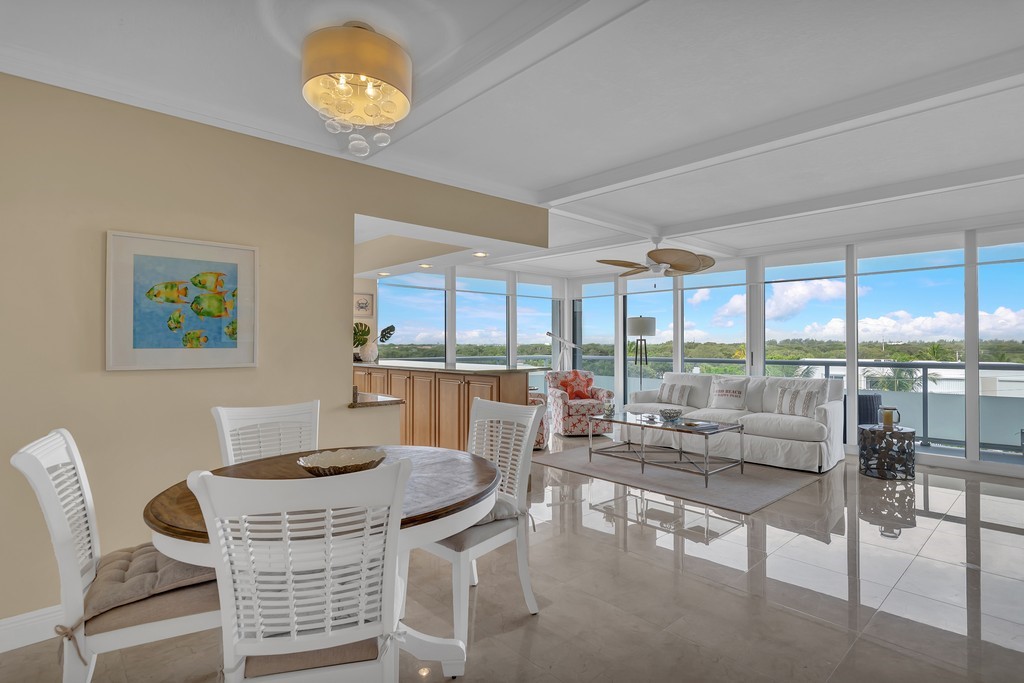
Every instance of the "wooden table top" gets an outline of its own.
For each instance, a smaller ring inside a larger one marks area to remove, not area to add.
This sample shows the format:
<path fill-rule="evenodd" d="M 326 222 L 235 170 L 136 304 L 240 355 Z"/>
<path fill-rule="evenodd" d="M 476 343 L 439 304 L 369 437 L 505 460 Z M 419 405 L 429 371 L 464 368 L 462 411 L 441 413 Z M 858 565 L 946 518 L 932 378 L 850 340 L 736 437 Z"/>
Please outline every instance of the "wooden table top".
<path fill-rule="evenodd" d="M 490 494 L 498 485 L 501 475 L 492 463 L 463 451 L 421 446 L 378 446 L 386 452 L 385 464 L 402 458 L 411 460 L 413 465 L 404 496 L 402 527 L 407 528 L 445 517 L 472 506 Z M 205 543 L 209 540 L 199 503 L 184 480 L 156 495 L 144 509 L 144 521 L 152 530 L 177 539 Z M 255 479 L 299 479 L 313 477 L 295 462 L 303 453 L 295 453 L 246 462 L 213 470 L 216 475 Z"/>

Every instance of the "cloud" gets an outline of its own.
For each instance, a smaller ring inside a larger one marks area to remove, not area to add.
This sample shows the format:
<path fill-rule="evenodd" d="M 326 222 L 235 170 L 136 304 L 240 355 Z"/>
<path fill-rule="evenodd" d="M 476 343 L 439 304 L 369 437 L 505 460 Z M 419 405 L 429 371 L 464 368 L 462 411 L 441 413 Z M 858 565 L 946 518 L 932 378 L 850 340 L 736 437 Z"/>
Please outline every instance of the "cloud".
<path fill-rule="evenodd" d="M 838 318 L 832 318 L 823 325 L 817 322 L 804 326 L 804 336 L 808 338 L 826 340 L 834 340 L 841 341 L 845 340 L 846 330 L 845 320 Z"/>
<path fill-rule="evenodd" d="M 802 312 L 811 301 L 821 301 L 844 300 L 845 296 L 845 282 L 840 280 L 829 280 L 821 279 L 803 281 L 775 283 L 771 285 L 771 295 L 765 302 L 765 314 L 766 320 L 784 321 L 792 318 Z"/>
<path fill-rule="evenodd" d="M 673 338 L 673 332 L 674 326 L 672 322 L 665 329 L 657 329 L 654 336 L 647 338 L 651 344 L 667 342 L 671 342 Z"/>
<path fill-rule="evenodd" d="M 433 344 L 439 344 L 444 343 L 445 336 L 443 330 L 432 330 L 428 329 L 419 331 L 415 330 L 406 330 L 401 336 L 396 332 L 395 336 L 391 341 L 392 343 Z"/>
<path fill-rule="evenodd" d="M 863 318 L 858 321 L 859 338 L 866 341 L 884 340 L 889 341 L 937 341 L 941 339 L 962 339 L 964 335 L 964 314 L 938 311 L 929 316 L 915 316 L 904 310 L 899 310 L 874 318 Z"/>
<path fill-rule="evenodd" d="M 981 338 L 992 339 L 1024 339 L 1024 309 L 1015 311 L 1001 306 L 991 313 L 979 310 L 979 330 Z"/>
<path fill-rule="evenodd" d="M 466 330 L 459 330 L 457 337 L 457 343 L 461 344 L 504 345 L 506 342 L 505 330 L 494 327 Z"/>
<path fill-rule="evenodd" d="M 688 325 L 684 327 L 684 341 L 689 343 L 706 341 L 711 337 L 708 333 L 693 326 Z"/>
<path fill-rule="evenodd" d="M 711 291 L 707 288 L 701 288 L 696 290 L 691 297 L 687 299 L 687 302 L 694 305 L 698 305 L 701 303 L 709 300 L 711 296 Z"/>
<path fill-rule="evenodd" d="M 717 309 L 712 319 L 712 325 L 719 327 L 733 327 L 735 322 L 732 318 L 746 315 L 746 294 L 735 294 L 724 305 Z"/>

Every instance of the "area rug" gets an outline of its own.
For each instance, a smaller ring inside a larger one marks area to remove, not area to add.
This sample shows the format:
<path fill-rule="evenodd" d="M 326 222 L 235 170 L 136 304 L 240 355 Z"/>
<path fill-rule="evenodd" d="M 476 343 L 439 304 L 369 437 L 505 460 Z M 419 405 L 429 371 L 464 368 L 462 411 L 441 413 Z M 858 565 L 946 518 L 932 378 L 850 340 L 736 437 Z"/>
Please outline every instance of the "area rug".
<path fill-rule="evenodd" d="M 667 468 L 648 466 L 642 474 L 638 462 L 594 454 L 592 463 L 588 459 L 588 447 L 582 447 L 560 452 L 535 454 L 532 459 L 534 463 L 643 489 L 693 502 L 746 514 L 750 514 L 818 480 L 820 475 L 804 472 L 746 463 L 742 475 L 738 467 L 710 476 L 709 488 L 705 488 L 703 476 L 675 471 Z"/>

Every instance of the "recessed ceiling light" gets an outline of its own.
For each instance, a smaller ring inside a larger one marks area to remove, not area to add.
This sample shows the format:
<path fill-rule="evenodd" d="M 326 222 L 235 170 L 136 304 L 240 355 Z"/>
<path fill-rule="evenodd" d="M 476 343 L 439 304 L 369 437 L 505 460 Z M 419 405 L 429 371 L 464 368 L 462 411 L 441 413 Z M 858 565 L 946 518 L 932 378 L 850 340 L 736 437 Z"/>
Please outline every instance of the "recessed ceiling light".
<path fill-rule="evenodd" d="M 486 252 L 479 251 L 473 253 L 472 256 L 479 258 L 483 258 L 488 256 L 489 254 Z"/>
<path fill-rule="evenodd" d="M 388 272 L 378 272 L 377 275 L 381 277 L 389 276 L 391 274 Z"/>
<path fill-rule="evenodd" d="M 428 269 L 434 267 L 430 264 L 422 263 L 418 265 L 420 266 L 419 267 L 424 269 Z"/>

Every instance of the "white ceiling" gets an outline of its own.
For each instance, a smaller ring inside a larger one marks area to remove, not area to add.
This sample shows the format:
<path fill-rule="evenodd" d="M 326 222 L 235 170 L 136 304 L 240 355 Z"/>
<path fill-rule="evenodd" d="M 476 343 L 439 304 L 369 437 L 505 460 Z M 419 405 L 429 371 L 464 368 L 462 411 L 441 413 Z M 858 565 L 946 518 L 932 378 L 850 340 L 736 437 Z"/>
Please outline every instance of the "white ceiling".
<path fill-rule="evenodd" d="M 616 270 L 595 264 L 597 258 L 641 259 L 654 236 L 664 244 L 704 251 L 719 259 L 885 238 L 1023 223 L 1024 210 L 1024 0 L 772 0 L 348 0 L 237 0 L 160 2 L 133 0 L 0 2 L 0 67 L 1 71 L 340 157 L 343 142 L 328 133 L 300 97 L 299 47 L 314 28 L 362 20 L 405 46 L 414 62 L 413 113 L 396 128 L 393 145 L 360 162 L 552 208 L 549 250 L 491 243 L 489 266 L 582 277 Z M 410 234 L 429 240 L 414 228 L 372 221 L 361 227 L 360 240 L 387 234 Z"/>

